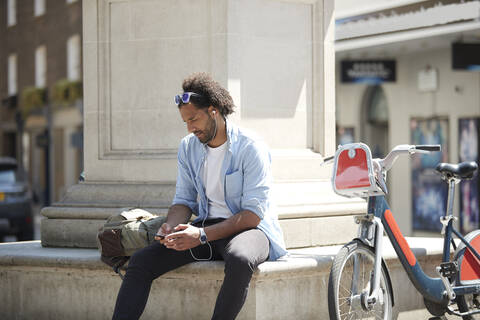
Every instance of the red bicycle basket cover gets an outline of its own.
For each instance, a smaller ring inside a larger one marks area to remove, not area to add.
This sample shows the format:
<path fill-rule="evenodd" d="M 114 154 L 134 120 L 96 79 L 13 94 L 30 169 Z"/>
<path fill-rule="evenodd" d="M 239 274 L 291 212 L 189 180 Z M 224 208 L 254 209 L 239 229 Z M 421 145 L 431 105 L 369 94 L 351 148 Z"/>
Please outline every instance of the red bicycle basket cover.
<path fill-rule="evenodd" d="M 338 190 L 353 188 L 370 187 L 367 153 L 362 148 L 356 148 L 354 157 L 350 159 L 349 150 L 343 150 L 338 157 L 335 181 L 335 185 Z"/>

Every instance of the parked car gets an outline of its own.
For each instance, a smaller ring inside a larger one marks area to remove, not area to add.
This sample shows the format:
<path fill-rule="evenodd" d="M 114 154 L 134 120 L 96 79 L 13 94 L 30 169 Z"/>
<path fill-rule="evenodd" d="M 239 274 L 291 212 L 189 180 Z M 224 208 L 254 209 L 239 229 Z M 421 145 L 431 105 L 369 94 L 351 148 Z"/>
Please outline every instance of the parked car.
<path fill-rule="evenodd" d="M 18 165 L 15 159 L 6 157 L 0 157 L 0 240 L 7 235 L 15 235 L 19 241 L 26 240 L 33 240 L 34 228 L 32 204 L 32 196 L 24 175 L 19 170 Z"/>

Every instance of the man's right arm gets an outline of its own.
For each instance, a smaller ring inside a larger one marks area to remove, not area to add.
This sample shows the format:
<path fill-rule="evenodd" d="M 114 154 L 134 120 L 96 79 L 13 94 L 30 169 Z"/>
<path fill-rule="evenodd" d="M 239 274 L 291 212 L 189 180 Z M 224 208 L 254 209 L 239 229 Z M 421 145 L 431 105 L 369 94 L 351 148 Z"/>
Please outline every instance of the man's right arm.
<path fill-rule="evenodd" d="M 175 204 L 170 207 L 168 213 L 166 223 L 170 225 L 173 228 L 179 224 L 184 224 L 188 222 L 190 220 L 192 213 L 191 209 L 187 206 L 179 204 Z"/>

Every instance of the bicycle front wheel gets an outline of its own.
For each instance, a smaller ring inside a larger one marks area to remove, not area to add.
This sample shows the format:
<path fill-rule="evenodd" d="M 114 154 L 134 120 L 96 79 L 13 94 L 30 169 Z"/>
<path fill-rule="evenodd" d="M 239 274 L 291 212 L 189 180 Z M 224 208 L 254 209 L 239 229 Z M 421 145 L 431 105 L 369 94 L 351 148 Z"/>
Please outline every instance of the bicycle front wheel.
<path fill-rule="evenodd" d="M 382 319 L 384 320 L 392 318 L 392 294 L 390 285 L 387 279 L 387 270 L 382 263 L 378 300 L 372 306 L 366 307 L 362 301 L 368 294 L 372 285 L 375 255 L 372 249 L 361 242 L 356 240 L 344 246 L 337 255 L 334 260 L 329 278 L 328 295 L 329 314 L 331 320 L 354 319 Z"/>

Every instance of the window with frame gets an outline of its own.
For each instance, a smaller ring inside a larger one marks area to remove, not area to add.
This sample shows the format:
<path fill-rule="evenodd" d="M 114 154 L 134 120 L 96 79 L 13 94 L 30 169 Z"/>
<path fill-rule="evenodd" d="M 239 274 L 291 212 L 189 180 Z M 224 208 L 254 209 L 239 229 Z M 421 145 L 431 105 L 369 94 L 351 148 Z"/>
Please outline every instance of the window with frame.
<path fill-rule="evenodd" d="M 45 45 L 44 45 L 37 47 L 35 51 L 35 86 L 39 88 L 45 88 L 46 86 L 46 82 L 47 60 L 47 50 Z"/>
<path fill-rule="evenodd" d="M 68 38 L 67 45 L 67 78 L 70 80 L 80 80 L 81 74 L 81 43 L 79 34 L 76 34 Z"/>
<path fill-rule="evenodd" d="M 46 10 L 46 0 L 34 0 L 34 15 L 35 17 L 40 16 L 45 14 Z"/>
<path fill-rule="evenodd" d="M 8 58 L 8 89 L 7 87 L 9 96 L 13 96 L 17 94 L 17 55 L 15 54 L 10 54 Z"/>
<path fill-rule="evenodd" d="M 16 24 L 16 0 L 8 0 L 7 5 L 7 25 L 8 27 L 12 26 Z"/>

